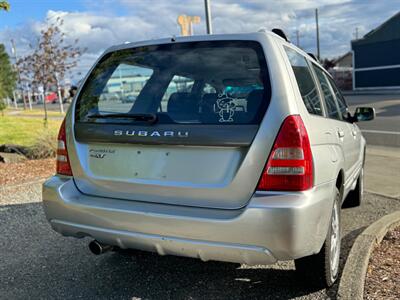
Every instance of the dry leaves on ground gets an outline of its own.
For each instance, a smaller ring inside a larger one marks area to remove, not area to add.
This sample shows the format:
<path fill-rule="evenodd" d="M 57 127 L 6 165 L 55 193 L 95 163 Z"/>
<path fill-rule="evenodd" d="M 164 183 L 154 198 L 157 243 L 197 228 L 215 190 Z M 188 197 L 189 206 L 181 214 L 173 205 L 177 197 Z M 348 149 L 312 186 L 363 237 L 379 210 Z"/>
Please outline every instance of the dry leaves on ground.
<path fill-rule="evenodd" d="M 400 227 L 397 227 L 386 235 L 379 246 L 374 250 L 370 260 L 367 274 L 365 284 L 364 299 L 400 299 Z"/>
<path fill-rule="evenodd" d="M 0 186 L 16 184 L 27 182 L 34 181 L 46 178 L 52 176 L 55 172 L 55 161 L 54 157 L 49 159 L 29 160 L 24 162 L 18 163 L 9 163 L 11 164 L 0 163 Z"/>

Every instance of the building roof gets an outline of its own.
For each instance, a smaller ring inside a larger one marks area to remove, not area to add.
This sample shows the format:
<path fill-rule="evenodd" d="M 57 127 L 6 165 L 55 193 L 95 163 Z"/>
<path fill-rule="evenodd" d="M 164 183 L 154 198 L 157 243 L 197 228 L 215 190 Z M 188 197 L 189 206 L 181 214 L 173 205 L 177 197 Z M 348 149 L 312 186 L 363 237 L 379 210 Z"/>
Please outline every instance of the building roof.
<path fill-rule="evenodd" d="M 352 67 L 352 53 L 353 52 L 349 51 L 348 52 L 334 60 L 334 64 L 337 66 L 342 67 Z"/>
<path fill-rule="evenodd" d="M 391 40 L 400 39 L 400 12 L 399 12 L 393 16 L 376 28 L 365 34 L 363 38 L 356 40 L 352 40 L 352 45 L 368 44 L 387 41 Z"/>

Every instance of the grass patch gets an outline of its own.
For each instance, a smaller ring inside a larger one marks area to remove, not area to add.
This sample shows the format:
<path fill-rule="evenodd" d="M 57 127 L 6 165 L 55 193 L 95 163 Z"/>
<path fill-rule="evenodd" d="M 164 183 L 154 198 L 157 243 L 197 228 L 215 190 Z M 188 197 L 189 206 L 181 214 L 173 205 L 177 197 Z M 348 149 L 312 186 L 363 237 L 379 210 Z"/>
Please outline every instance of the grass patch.
<path fill-rule="evenodd" d="M 33 146 L 41 136 L 46 135 L 51 135 L 56 137 L 61 124 L 62 120 L 48 120 L 47 128 L 44 127 L 44 122 L 42 118 L 32 118 L 13 116 L 0 116 L 0 144 L 16 144 L 26 146 Z"/>
<path fill-rule="evenodd" d="M 32 116 L 40 116 L 44 117 L 44 110 L 42 109 L 38 109 L 36 108 L 31 110 L 27 109 L 28 110 L 20 109 L 13 109 L 9 108 L 4 111 L 5 115 L 13 114 L 13 113 L 17 112 L 19 113 L 15 115 L 21 115 L 21 116 L 25 115 Z M 59 111 L 48 111 L 47 113 L 49 117 L 62 117 L 66 114 L 63 114 Z"/>

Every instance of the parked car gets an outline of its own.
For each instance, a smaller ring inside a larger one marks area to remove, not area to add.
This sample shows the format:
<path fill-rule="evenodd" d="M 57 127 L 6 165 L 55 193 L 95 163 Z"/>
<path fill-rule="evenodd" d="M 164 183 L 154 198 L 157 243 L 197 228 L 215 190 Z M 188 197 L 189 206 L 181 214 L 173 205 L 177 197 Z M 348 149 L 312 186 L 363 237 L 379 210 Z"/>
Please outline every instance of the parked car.
<path fill-rule="evenodd" d="M 129 96 L 125 96 L 121 98 L 121 102 L 124 103 L 133 103 L 136 99 L 136 97 L 132 95 L 127 95 Z"/>
<path fill-rule="evenodd" d="M 108 92 L 105 92 L 101 93 L 100 98 L 101 96 L 100 100 L 103 102 L 115 102 L 119 101 L 121 97 L 120 94 L 122 93 L 117 93 L 115 92 L 111 93 L 107 91 Z"/>
<path fill-rule="evenodd" d="M 112 249 L 137 249 L 156 252 L 162 255 L 178 255 L 211 260 L 251 264 L 270 264 L 284 260 L 294 260 L 296 268 L 302 277 L 331 287 L 338 275 L 341 239 L 341 205 L 359 205 L 363 195 L 363 171 L 366 143 L 357 125 L 357 121 L 374 119 L 374 110 L 368 107 L 358 108 L 354 114 L 350 114 L 345 101 L 330 76 L 315 59 L 286 40 L 282 32 L 259 32 L 255 33 L 181 37 L 126 44 L 112 47 L 101 56 L 87 77 L 60 129 L 58 140 L 57 174 L 43 184 L 43 200 L 46 216 L 54 230 L 66 236 L 92 238 L 88 248 L 96 255 Z M 118 75 L 112 75 L 117 66 L 123 64 L 132 81 L 140 81 L 141 88 L 135 101 L 129 106 L 102 98 L 107 86 L 119 88 Z M 195 81 L 191 89 L 175 92 L 168 96 L 164 108 L 160 103 L 176 76 L 190 78 Z M 227 84 L 240 91 L 240 101 L 227 92 Z"/>
<path fill-rule="evenodd" d="M 45 96 L 46 102 L 47 103 L 53 103 L 51 104 L 57 103 L 58 99 L 57 93 L 53 92 L 50 93 Z"/>

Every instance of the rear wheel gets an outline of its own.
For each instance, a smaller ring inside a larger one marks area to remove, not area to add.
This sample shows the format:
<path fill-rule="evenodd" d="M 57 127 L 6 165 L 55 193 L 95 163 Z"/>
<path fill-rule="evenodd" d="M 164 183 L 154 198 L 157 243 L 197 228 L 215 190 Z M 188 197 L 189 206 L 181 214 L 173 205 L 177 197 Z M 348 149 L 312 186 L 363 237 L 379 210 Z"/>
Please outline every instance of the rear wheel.
<path fill-rule="evenodd" d="M 356 188 L 352 191 L 349 192 L 347 196 L 343 205 L 343 207 L 347 208 L 360 206 L 361 203 L 363 199 L 364 185 L 364 172 L 362 167 L 359 176 L 357 180 Z"/>
<path fill-rule="evenodd" d="M 340 193 L 338 189 L 336 189 L 335 201 L 333 206 L 329 229 L 328 230 L 327 236 L 323 246 L 319 253 L 306 257 L 295 260 L 296 273 L 298 273 L 299 277 L 314 285 L 331 287 L 337 278 L 339 271 L 339 264 L 341 240 L 340 206 Z"/>

